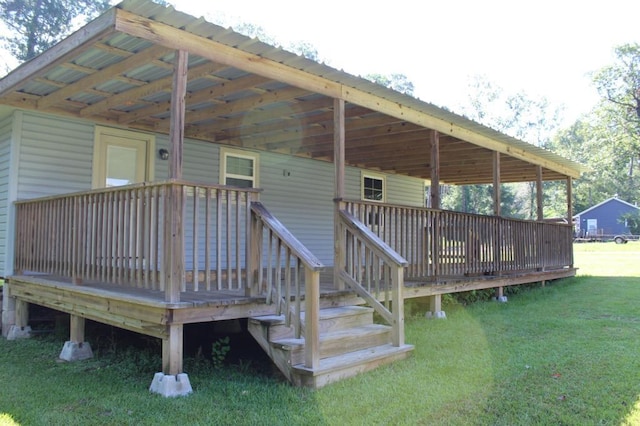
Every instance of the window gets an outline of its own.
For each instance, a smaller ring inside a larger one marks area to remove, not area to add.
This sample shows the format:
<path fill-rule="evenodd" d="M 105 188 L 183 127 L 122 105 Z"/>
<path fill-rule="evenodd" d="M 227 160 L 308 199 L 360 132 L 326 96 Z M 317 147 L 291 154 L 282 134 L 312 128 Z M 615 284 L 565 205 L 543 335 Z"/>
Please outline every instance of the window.
<path fill-rule="evenodd" d="M 223 148 L 221 151 L 221 175 L 220 182 L 226 185 L 244 188 L 254 188 L 258 186 L 258 181 L 257 177 L 258 169 L 258 158 L 255 154 L 237 151 L 228 150 Z"/>
<path fill-rule="evenodd" d="M 385 180 L 384 176 L 380 175 L 364 174 L 363 172 L 362 177 L 362 199 L 369 201 L 385 202 L 386 198 L 385 189 Z"/>

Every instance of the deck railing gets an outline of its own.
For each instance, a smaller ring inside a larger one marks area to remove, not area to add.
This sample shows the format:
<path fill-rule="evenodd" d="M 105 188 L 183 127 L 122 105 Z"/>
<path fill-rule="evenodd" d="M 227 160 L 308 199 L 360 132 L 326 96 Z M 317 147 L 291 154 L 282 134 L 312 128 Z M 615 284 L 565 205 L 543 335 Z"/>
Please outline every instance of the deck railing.
<path fill-rule="evenodd" d="M 293 325 L 296 338 L 305 337 L 305 365 L 309 368 L 317 368 L 319 360 L 319 326 L 320 273 L 324 268 L 323 264 L 301 243 L 260 203 L 254 202 L 251 207 L 252 215 L 252 232 L 251 273 L 254 283 L 261 288 L 253 292 L 266 292 L 268 303 L 275 303 L 277 314 L 284 315 L 287 326 Z M 301 304 L 304 297 L 304 310 Z"/>
<path fill-rule="evenodd" d="M 443 276 L 483 275 L 548 270 L 573 266 L 573 228 L 568 224 L 527 221 L 493 216 L 486 216 L 449 211 L 357 201 L 344 201 L 346 209 L 362 222 L 373 232 L 408 261 L 405 271 L 405 279 L 431 279 Z"/>
<path fill-rule="evenodd" d="M 240 189 L 216 185 L 203 185 L 173 180 L 95 190 L 16 202 L 15 272 L 28 271 L 70 278 L 77 282 L 88 280 L 165 291 L 169 281 L 181 292 L 220 289 L 243 289 L 247 287 L 246 266 L 248 244 L 246 231 L 250 222 L 250 203 L 257 198 L 258 190 Z"/>
<path fill-rule="evenodd" d="M 392 343 L 395 347 L 404 345 L 404 299 L 403 295 L 404 281 L 404 267 L 407 266 L 407 261 L 376 235 L 359 220 L 346 210 L 340 208 L 337 215 L 338 225 L 338 245 L 341 249 L 337 254 L 335 267 L 338 279 L 349 286 L 391 326 L 392 334 Z"/>

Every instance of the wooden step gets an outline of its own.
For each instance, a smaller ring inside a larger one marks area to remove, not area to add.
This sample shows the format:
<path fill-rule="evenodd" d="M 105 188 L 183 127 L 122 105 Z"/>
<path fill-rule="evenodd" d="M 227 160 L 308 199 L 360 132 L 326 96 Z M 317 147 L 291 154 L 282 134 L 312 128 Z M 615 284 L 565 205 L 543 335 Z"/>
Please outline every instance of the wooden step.
<path fill-rule="evenodd" d="M 368 307 L 355 306 L 323 308 L 319 313 L 319 365 L 313 370 L 304 367 L 305 357 L 305 338 L 295 338 L 293 327 L 286 324 L 284 315 L 272 315 L 249 318 L 249 331 L 289 381 L 295 385 L 317 388 L 333 382 L 371 370 L 381 365 L 405 358 L 412 352 L 414 346 L 408 345 L 397 347 L 390 345 L 391 335 L 391 327 L 373 323 L 373 309 Z M 304 324 L 304 312 L 301 318 Z"/>
<path fill-rule="evenodd" d="M 320 333 L 346 329 L 363 325 L 371 324 L 373 321 L 373 309 L 368 307 L 356 306 L 343 306 L 345 307 L 324 308 L 319 311 Z M 305 312 L 301 312 L 301 318 L 303 325 L 305 321 Z"/>
<path fill-rule="evenodd" d="M 293 381 L 296 385 L 314 388 L 319 388 L 331 383 L 355 376 L 361 373 L 369 371 L 386 364 L 407 358 L 412 352 L 414 348 L 412 345 L 404 345 L 399 347 L 395 347 L 389 344 L 374 347 L 327 358 L 320 360 L 319 365 L 316 369 L 310 369 L 301 364 L 292 366 L 291 377 Z"/>
<path fill-rule="evenodd" d="M 331 357 L 350 352 L 386 344 L 390 342 L 391 327 L 379 324 L 370 324 L 366 325 L 320 334 L 320 359 Z M 289 360 L 291 365 L 299 364 L 304 362 L 304 339 L 286 338 L 271 340 L 271 345 L 275 348 L 284 351 L 290 351 Z"/>

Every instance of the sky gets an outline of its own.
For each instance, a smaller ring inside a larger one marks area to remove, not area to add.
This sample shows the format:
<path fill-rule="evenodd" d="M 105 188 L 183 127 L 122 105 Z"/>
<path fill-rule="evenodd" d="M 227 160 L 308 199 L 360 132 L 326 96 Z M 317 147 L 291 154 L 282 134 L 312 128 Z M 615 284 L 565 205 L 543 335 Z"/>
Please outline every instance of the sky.
<path fill-rule="evenodd" d="M 258 25 L 284 45 L 294 41 L 305 41 L 316 47 L 322 60 L 329 65 L 355 75 L 404 73 L 414 85 L 414 95 L 422 100 L 457 111 L 466 102 L 470 81 L 476 76 L 481 76 L 510 93 L 524 92 L 532 98 L 546 97 L 553 105 L 565 107 L 563 123 L 569 124 L 592 109 L 598 99 L 588 74 L 614 62 L 613 47 L 627 43 L 640 43 L 640 1 L 634 0 L 435 0 L 324 0 L 320 3 L 297 0 L 170 0 L 176 9 L 212 21 L 221 16 L 227 22 L 246 22 Z M 0 61 L 8 59 L 5 52 Z"/>
<path fill-rule="evenodd" d="M 640 43 L 640 0 L 535 0 L 395 0 L 391 2 L 350 0 L 325 0 L 321 2 L 307 2 L 299 0 L 241 0 L 229 1 L 173 0 L 176 9 L 205 19 L 220 16 L 258 25 L 284 44 L 296 40 L 307 41 L 317 48 L 321 58 L 329 65 L 356 75 L 402 73 L 415 85 L 414 95 L 424 101 L 456 110 L 466 101 L 470 79 L 479 75 L 510 93 L 524 92 L 533 97 L 547 97 L 553 104 L 565 106 L 565 121 L 569 123 L 591 110 L 597 100 L 597 93 L 588 74 L 614 62 L 613 47 L 628 43 Z"/>

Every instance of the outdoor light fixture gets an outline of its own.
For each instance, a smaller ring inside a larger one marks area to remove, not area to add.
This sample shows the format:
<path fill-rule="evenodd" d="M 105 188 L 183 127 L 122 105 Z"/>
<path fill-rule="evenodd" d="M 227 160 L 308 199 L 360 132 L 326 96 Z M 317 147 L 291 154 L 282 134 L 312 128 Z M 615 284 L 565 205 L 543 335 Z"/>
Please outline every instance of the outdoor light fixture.
<path fill-rule="evenodd" d="M 158 151 L 158 153 L 159 155 L 162 160 L 168 160 L 169 156 L 169 151 L 166 149 L 163 148 Z"/>

